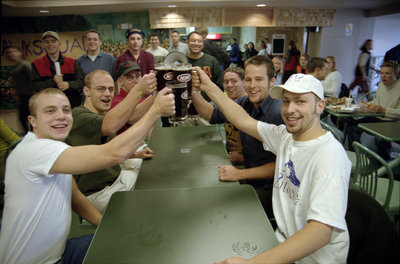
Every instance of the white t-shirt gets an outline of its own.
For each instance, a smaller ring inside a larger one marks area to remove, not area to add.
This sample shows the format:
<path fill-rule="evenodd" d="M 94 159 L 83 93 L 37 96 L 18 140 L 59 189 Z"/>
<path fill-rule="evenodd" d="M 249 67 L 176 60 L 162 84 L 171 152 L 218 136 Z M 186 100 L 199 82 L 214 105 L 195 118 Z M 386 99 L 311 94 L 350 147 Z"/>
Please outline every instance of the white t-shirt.
<path fill-rule="evenodd" d="M 342 145 L 338 142 L 330 132 L 313 140 L 305 141 L 295 141 L 284 125 L 277 126 L 258 121 L 258 132 L 262 139 L 265 150 L 270 151 L 276 155 L 276 162 L 273 191 L 273 210 L 278 227 L 276 232 L 278 241 L 282 243 L 285 239 L 293 235 L 301 229 L 306 226 L 308 220 L 314 220 L 334 227 L 330 243 L 296 263 L 346 263 L 349 246 L 349 236 L 345 219 L 349 181 L 351 169 L 351 164 Z"/>
<path fill-rule="evenodd" d="M 47 139 L 38 139 L 34 133 L 29 132 L 13 151 L 7 159 L 5 179 L 5 204 L 0 237 L 0 263 L 56 263 L 61 257 L 65 247 L 71 223 L 71 202 L 72 180 L 71 175 L 59 174 L 49 174 L 49 171 L 60 154 L 69 146 L 63 142 Z"/>
<path fill-rule="evenodd" d="M 324 95 L 328 97 L 333 97 L 337 98 L 339 96 L 342 82 L 340 73 L 337 71 L 332 71 L 334 72 L 330 72 L 325 79 L 326 80 L 322 80 L 321 82 L 324 88 Z"/>
<path fill-rule="evenodd" d="M 157 49 L 152 49 L 151 47 L 146 50 L 148 52 L 152 54 L 154 55 L 152 56 L 160 56 L 164 57 L 168 55 L 168 51 L 165 49 L 159 46 L 158 47 Z"/>

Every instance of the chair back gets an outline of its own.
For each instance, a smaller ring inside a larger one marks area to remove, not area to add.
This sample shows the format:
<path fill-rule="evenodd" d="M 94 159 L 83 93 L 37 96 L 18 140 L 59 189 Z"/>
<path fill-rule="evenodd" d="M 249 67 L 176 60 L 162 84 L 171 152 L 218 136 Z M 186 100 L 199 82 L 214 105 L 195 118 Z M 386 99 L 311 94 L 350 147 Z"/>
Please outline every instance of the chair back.
<path fill-rule="evenodd" d="M 325 130 L 330 131 L 337 140 L 343 145 L 343 140 L 341 136 L 336 132 L 338 131 L 335 131 L 333 127 L 332 127 L 328 124 L 323 121 L 320 121 L 321 127 Z"/>
<path fill-rule="evenodd" d="M 360 100 L 360 101 L 363 100 L 366 102 L 370 102 L 373 101 L 373 100 L 376 96 L 376 91 L 371 91 L 373 92 L 369 92 L 365 94 L 364 94 Z"/>
<path fill-rule="evenodd" d="M 394 182 L 393 173 L 391 168 L 378 154 L 357 142 L 355 140 L 352 144 L 354 149 L 356 153 L 356 169 L 355 176 L 358 188 L 362 191 L 369 194 L 371 197 L 376 198 L 378 182 L 379 175 L 380 171 L 379 169 L 383 167 L 386 170 L 389 181 L 388 188 L 386 194 L 386 198 L 383 206 L 386 211 L 389 207 L 390 201 L 392 195 Z"/>

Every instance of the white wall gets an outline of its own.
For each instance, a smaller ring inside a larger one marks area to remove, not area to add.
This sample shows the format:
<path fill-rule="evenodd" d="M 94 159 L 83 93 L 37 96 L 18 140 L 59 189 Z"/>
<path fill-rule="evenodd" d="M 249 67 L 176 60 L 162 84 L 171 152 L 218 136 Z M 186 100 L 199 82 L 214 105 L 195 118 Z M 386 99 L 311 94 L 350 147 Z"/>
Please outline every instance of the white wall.
<path fill-rule="evenodd" d="M 387 51 L 400 43 L 400 13 L 396 14 L 378 17 L 375 18 L 375 25 L 372 39 L 374 40 L 373 45 L 374 47 L 372 51 L 375 56 L 384 56 Z"/>
<path fill-rule="evenodd" d="M 348 85 L 351 83 L 354 77 L 354 70 L 360 53 L 359 49 L 366 39 L 373 39 L 374 47 L 372 51 L 373 56 L 382 56 L 389 49 L 400 43 L 400 13 L 386 16 L 369 18 L 364 17 L 362 9 L 337 9 L 334 21 L 334 26 L 330 27 L 323 27 L 322 34 L 320 52 L 320 57 L 325 57 L 331 55 L 336 57 L 338 69 L 342 76 L 342 81 Z M 346 24 L 353 24 L 353 31 L 351 36 L 345 36 L 345 30 Z"/>

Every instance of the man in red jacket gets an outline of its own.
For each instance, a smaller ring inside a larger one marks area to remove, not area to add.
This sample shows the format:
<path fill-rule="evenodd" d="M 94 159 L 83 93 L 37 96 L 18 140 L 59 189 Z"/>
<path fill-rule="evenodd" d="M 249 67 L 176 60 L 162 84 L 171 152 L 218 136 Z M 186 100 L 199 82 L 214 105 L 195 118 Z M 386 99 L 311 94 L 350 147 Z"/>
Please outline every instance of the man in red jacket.
<path fill-rule="evenodd" d="M 33 61 L 32 66 L 32 88 L 36 92 L 46 88 L 57 88 L 63 91 L 67 96 L 70 102 L 72 108 L 81 105 L 81 96 L 80 94 L 84 85 L 83 75 L 77 61 L 74 58 L 63 56 L 60 51 L 61 41 L 59 35 L 53 31 L 48 31 L 42 34 L 42 45 L 47 54 Z M 57 73 L 55 63 L 58 62 L 60 66 L 60 73 Z"/>

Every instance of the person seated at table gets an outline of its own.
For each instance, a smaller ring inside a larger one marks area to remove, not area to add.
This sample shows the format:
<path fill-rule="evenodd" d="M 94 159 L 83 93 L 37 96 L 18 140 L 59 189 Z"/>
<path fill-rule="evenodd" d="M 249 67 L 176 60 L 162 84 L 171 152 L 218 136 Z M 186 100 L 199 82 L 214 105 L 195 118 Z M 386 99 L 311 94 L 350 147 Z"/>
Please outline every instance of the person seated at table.
<path fill-rule="evenodd" d="M 328 66 L 327 61 L 323 58 L 317 57 L 313 57 L 308 64 L 308 73 L 316 78 L 321 81 L 325 80 L 325 79 L 328 74 Z"/>
<path fill-rule="evenodd" d="M 120 64 L 118 67 L 116 74 L 118 83 L 120 87 L 119 93 L 114 96 L 111 103 L 111 108 L 112 108 L 119 104 L 129 93 L 138 83 L 142 79 L 141 73 L 141 69 L 137 62 L 132 61 L 128 61 Z M 154 101 L 155 96 L 143 97 L 140 102 L 136 107 L 132 116 L 128 120 L 128 122 L 116 133 L 118 134 L 124 131 L 134 123 L 138 121 L 148 110 L 151 106 Z"/>
<path fill-rule="evenodd" d="M 275 73 L 275 80 L 274 85 L 280 85 L 282 82 L 282 58 L 277 56 L 273 58 L 272 61 L 274 65 Z"/>
<path fill-rule="evenodd" d="M 284 85 L 276 86 L 271 89 L 270 97 L 282 100 L 281 113 L 285 125 L 276 125 L 257 120 L 252 117 L 237 104 L 228 99 L 209 79 L 201 69 L 195 68 L 196 73 L 193 79 L 193 86 L 206 93 L 219 108 L 227 119 L 244 132 L 261 142 L 266 150 L 271 151 L 277 155 L 274 177 L 273 204 L 274 214 L 277 224 L 276 234 L 280 244 L 250 259 L 234 257 L 225 260 L 219 263 L 346 263 L 349 246 L 349 235 L 345 219 L 351 164 L 342 145 L 337 141 L 331 133 L 322 129 L 320 123 L 320 115 L 324 110 L 325 104 L 322 83 L 311 75 L 297 74 L 292 75 Z"/>
<path fill-rule="evenodd" d="M 71 174 L 77 174 L 100 170 L 120 163 L 130 157 L 145 137 L 154 122 L 162 115 L 170 115 L 175 113 L 173 94 L 167 95 L 170 90 L 166 89 L 162 90 L 157 97 L 152 107 L 141 120 L 122 134 L 105 144 L 71 147 L 64 142 L 72 127 L 73 121 L 69 100 L 61 90 L 53 88 L 48 88 L 40 91 L 32 96 L 29 103 L 30 109 L 30 114 L 28 118 L 33 130 L 27 134 L 7 158 L 5 182 L 6 186 L 5 205 L 0 236 L 0 263 L 82 263 L 84 257 L 93 235 L 67 240 L 71 223 L 71 209 L 83 218 L 97 226 L 102 216 L 84 195 L 79 190 Z"/>
<path fill-rule="evenodd" d="M 360 142 L 362 131 L 357 125 L 360 123 L 376 122 L 400 120 L 400 81 L 396 79 L 398 76 L 398 72 L 399 66 L 397 62 L 393 61 L 389 61 L 382 64 L 380 73 L 381 77 L 381 81 L 378 85 L 376 96 L 373 101 L 368 103 L 364 102 L 360 102 L 361 111 L 376 112 L 384 113 L 384 117 L 366 117 L 356 120 L 351 118 L 347 123 L 349 143 L 355 141 Z M 389 142 L 376 138 L 375 142 L 378 154 L 386 160 L 390 159 L 390 151 L 391 145 Z M 351 143 L 348 149 L 352 149 Z"/>
<path fill-rule="evenodd" d="M 242 145 L 242 150 L 244 158 L 244 169 L 238 169 L 231 165 L 224 165 L 219 167 L 219 178 L 223 181 L 243 181 L 252 185 L 256 190 L 268 215 L 272 215 L 271 202 L 272 177 L 274 173 L 275 161 L 275 155 L 269 151 L 264 150 L 261 142 L 244 132 L 240 130 L 240 137 Z M 245 61 L 245 72 L 244 85 L 247 95 L 239 98 L 235 102 L 243 108 L 250 115 L 255 119 L 279 125 L 283 123 L 282 117 L 280 115 L 280 101 L 271 98 L 269 95 L 270 90 L 274 81 L 274 66 L 271 60 L 267 57 L 263 55 L 257 55 Z M 192 99 L 197 111 L 201 116 L 212 124 L 219 124 L 229 122 L 218 107 L 216 107 L 204 100 L 200 93 L 193 93 Z"/>
<path fill-rule="evenodd" d="M 328 74 L 325 79 L 321 81 L 324 88 L 324 96 L 338 98 L 339 94 L 340 94 L 342 81 L 341 74 L 337 71 L 336 64 L 336 60 L 334 56 L 327 56 L 325 60 L 326 60 L 328 68 Z"/>
<path fill-rule="evenodd" d="M 112 100 L 114 96 L 114 83 L 112 77 L 108 72 L 101 70 L 96 70 L 85 76 L 85 85 L 83 90 L 86 96 L 84 104 L 72 110 L 74 121 L 71 131 L 65 143 L 75 146 L 88 145 L 93 144 L 98 145 L 110 141 L 115 134 L 130 120 L 134 114 L 136 106 L 144 95 L 148 95 L 155 91 L 156 87 L 156 79 L 154 73 L 147 74 L 141 78 L 137 85 L 133 87 L 126 97 L 117 105 L 110 110 Z M 118 165 L 114 165 L 101 170 L 88 173 L 76 174 L 74 176 L 79 188 L 88 198 L 100 212 L 104 212 L 109 199 L 112 194 L 117 191 L 131 190 L 136 182 L 137 174 L 137 170 L 133 169 L 123 169 Z M 153 152 L 149 149 L 145 149 L 134 154 L 131 158 L 152 158 Z"/>
<path fill-rule="evenodd" d="M 308 70 L 307 68 L 310 58 L 311 57 L 307 54 L 302 54 L 300 57 L 299 61 L 299 65 L 297 66 L 296 71 L 298 73 L 308 74 Z"/>
<path fill-rule="evenodd" d="M 231 100 L 236 100 L 246 95 L 246 91 L 244 87 L 244 70 L 239 67 L 231 67 L 226 69 L 224 73 L 224 86 L 226 93 Z M 243 163 L 243 159 L 242 146 L 240 136 L 240 131 L 230 123 L 226 121 L 225 125 L 226 143 L 226 147 L 231 162 L 235 165 L 240 165 Z"/>

